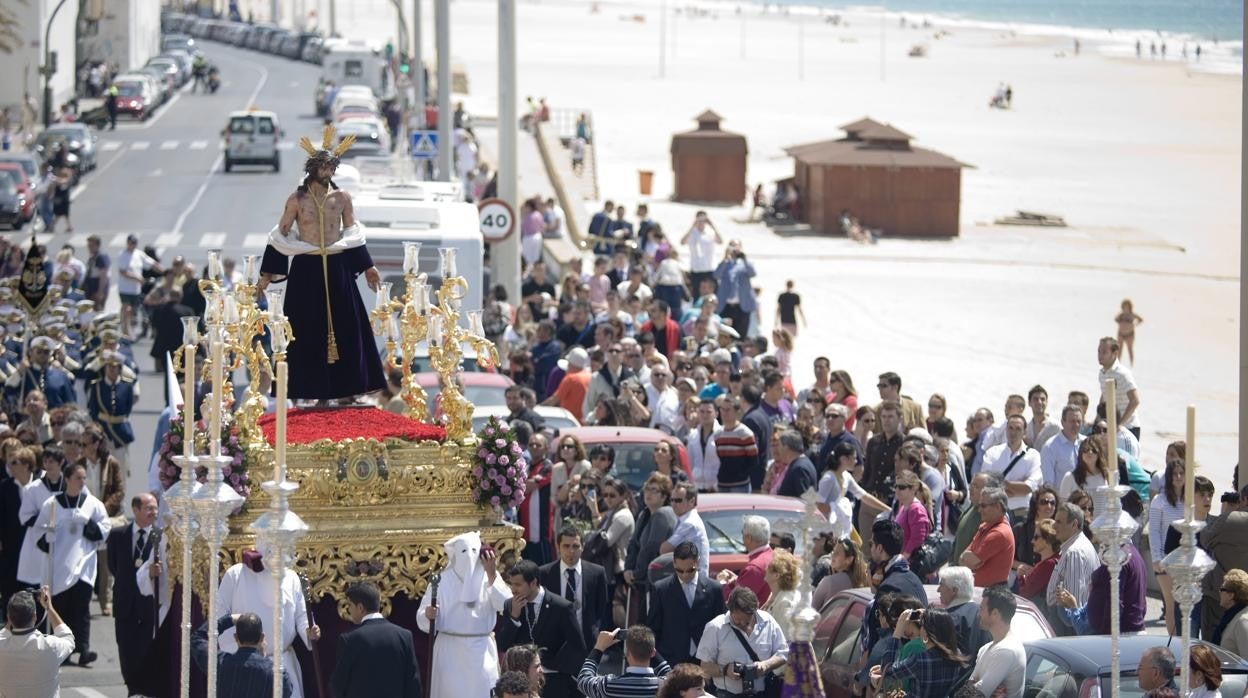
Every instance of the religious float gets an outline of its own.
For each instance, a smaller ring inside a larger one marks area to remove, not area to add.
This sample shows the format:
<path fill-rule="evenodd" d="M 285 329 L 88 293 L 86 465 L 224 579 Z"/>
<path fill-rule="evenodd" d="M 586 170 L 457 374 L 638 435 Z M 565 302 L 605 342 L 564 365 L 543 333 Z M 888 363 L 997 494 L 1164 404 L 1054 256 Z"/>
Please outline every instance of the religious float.
<path fill-rule="evenodd" d="M 464 345 L 471 345 L 485 368 L 497 364 L 496 348 L 483 335 L 480 310 L 460 311 L 468 283 L 456 270 L 455 249 L 439 249 L 441 286 L 434 290 L 419 269 L 420 243 L 405 243 L 404 293 L 392 299 L 390 283 L 380 283 L 371 317 L 373 331 L 384 339 L 386 368 L 401 370 L 404 414 L 359 405 L 285 411 L 288 376 L 285 351 L 296 340 L 284 311 L 284 290 L 266 290 L 267 311 L 257 303 L 257 257 L 245 257 L 243 281 L 224 291 L 219 254 L 210 252 L 208 277 L 200 282 L 206 301 L 204 337 L 194 317 L 184 321 L 184 345 L 173 363 L 184 376 L 184 405 L 193 403 L 195 371 L 185 372 L 202 344 L 208 352 L 201 374 L 225 396 L 234 395 L 229 376 L 243 369 L 250 378 L 236 411 L 214 396 L 204 397 L 201 420 L 185 439 L 186 408 L 174 419 L 159 458 L 169 509 L 167 565 L 173 587 L 171 621 L 181 642 L 171 642 L 171 664 L 181 667 L 181 694 L 186 696 L 190 668 L 183 665 L 189 633 L 218 606 L 214 590 L 222 572 L 254 547 L 265 550 L 264 566 L 278 578 L 292 568 L 302 579 L 310 616 L 324 634 L 311 655 L 300 651 L 306 696 L 322 695 L 333 667 L 337 636 L 352 629 L 345 590 L 356 581 L 372 581 L 382 592 L 382 614 L 413 632 L 423 665 L 426 635 L 416 630 L 415 613 L 432 575 L 445 567 L 444 541 L 462 532 L 475 531 L 500 554 L 500 568 L 516 559 L 523 544 L 522 528 L 502 522 L 502 510 L 523 498 L 523 470 L 481 472 L 479 452 L 506 465 L 522 450 L 496 422 L 485 428 L 492 442 L 483 445 L 471 430 L 473 408 L 456 383 Z M 432 404 L 412 373 L 409 360 L 421 344 L 428 345 L 429 361 L 439 375 L 440 390 Z M 275 373 L 277 408 L 265 415 L 266 392 Z M 189 680 L 197 696 L 200 686 L 216 684 L 209 678 Z M 209 648 L 216 649 L 215 626 L 211 626 Z"/>

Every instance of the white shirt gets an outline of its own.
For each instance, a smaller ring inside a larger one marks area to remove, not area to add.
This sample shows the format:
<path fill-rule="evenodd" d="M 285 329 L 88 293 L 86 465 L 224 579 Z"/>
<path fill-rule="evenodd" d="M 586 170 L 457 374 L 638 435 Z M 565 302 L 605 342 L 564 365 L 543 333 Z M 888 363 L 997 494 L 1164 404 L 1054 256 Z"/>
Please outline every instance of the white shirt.
<path fill-rule="evenodd" d="M 1046 600 L 1050 606 L 1057 607 L 1056 591 L 1059 586 L 1063 587 L 1075 597 L 1078 607 L 1087 603 L 1092 573 L 1102 564 L 1096 550 L 1088 538 L 1081 532 L 1062 544 L 1057 564 L 1050 578 L 1046 592 Z"/>
<path fill-rule="evenodd" d="M 1005 481 L 1028 484 L 1033 493 L 1043 482 L 1040 454 L 1024 444 L 1021 446 L 1022 456 L 1009 472 Z M 1020 451 L 1011 451 L 1008 442 L 993 447 L 985 453 L 981 473 L 990 471 L 1004 473 L 1013 459 L 1018 455 Z M 1030 505 L 1031 493 L 1023 496 L 1008 496 L 1008 505 L 1011 510 L 1024 509 Z"/>
<path fill-rule="evenodd" d="M 681 416 L 679 399 L 678 394 L 674 388 L 670 386 L 661 392 L 651 383 L 647 383 L 645 387 L 648 404 L 651 414 L 650 427 L 655 428 L 661 426 L 667 426 L 671 433 L 675 433 Z"/>
<path fill-rule="evenodd" d="M 754 663 L 734 633 L 729 614 L 725 612 L 706 623 L 703 633 L 695 654 L 698 660 L 712 663 L 719 666 L 732 662 Z M 788 657 L 788 645 L 780 627 L 768 612 L 760 610 L 756 612 L 756 622 L 752 632 L 747 635 L 743 632 L 749 644 L 761 661 L 774 656 Z M 741 680 L 723 676 L 712 679 L 717 687 L 733 693 L 742 693 L 743 687 Z M 761 677 L 755 681 L 755 692 L 761 695 L 765 680 Z"/>
<path fill-rule="evenodd" d="M 50 497 L 40 505 L 38 517 L 32 529 L 27 533 L 27 537 L 33 536 L 37 539 L 46 534 L 51 542 L 52 566 L 51 594 L 55 595 L 64 592 L 80 581 L 94 585 L 97 571 L 97 542 L 86 540 L 84 533 L 87 522 L 94 522 L 101 533 L 100 543 L 106 540 L 110 529 L 109 521 L 103 504 L 88 492 L 83 490 L 81 505 L 75 508 L 61 507 L 55 497 Z M 34 548 L 35 569 L 41 570 L 42 574 L 31 583 L 47 583 L 48 554 Z M 75 498 L 69 497 L 71 504 L 76 503 Z"/>
<path fill-rule="evenodd" d="M 1023 694 L 1023 685 L 1027 659 L 1023 644 L 1010 632 L 999 642 L 992 642 L 980 648 L 975 667 L 970 679 L 976 689 L 985 696 L 991 696 L 999 686 L 1005 686 L 1005 698 L 1021 698 Z"/>
<path fill-rule="evenodd" d="M 631 295 L 635 295 L 644 304 L 650 300 L 653 296 L 652 288 L 641 282 L 635 290 L 630 290 L 630 281 L 626 280 L 617 285 L 617 290 L 622 300 L 626 300 Z"/>
<path fill-rule="evenodd" d="M 1046 417 L 1038 428 L 1033 420 L 1028 420 L 1025 428 L 1024 443 L 1038 450 L 1045 445 L 1046 442 L 1056 434 L 1061 431 L 1060 425 Z"/>
<path fill-rule="evenodd" d="M 117 288 L 119 293 L 133 295 L 141 293 L 142 283 L 124 276 L 122 272 L 129 272 L 141 276 L 143 271 L 152 267 L 156 262 L 139 248 L 134 250 L 124 250 L 118 255 L 116 268 L 118 277 Z"/>
<path fill-rule="evenodd" d="M 1064 475 L 1062 480 L 1058 488 L 1059 501 L 1065 502 L 1069 497 L 1070 493 L 1077 489 L 1081 489 L 1093 497 L 1095 501 L 1098 497 L 1097 490 L 1107 484 L 1105 478 L 1098 474 L 1094 474 L 1088 475 L 1085 479 L 1085 483 L 1081 488 L 1075 479 L 1074 471 L 1072 470 Z"/>
<path fill-rule="evenodd" d="M 1109 369 L 1101 368 L 1098 373 L 1099 379 L 1099 384 L 1102 388 L 1101 402 L 1105 402 L 1105 396 L 1103 392 L 1104 381 L 1111 378 L 1115 380 L 1115 395 L 1116 411 L 1120 419 L 1125 411 L 1129 402 L 1128 392 L 1138 389 L 1130 370 L 1122 365 L 1117 359 Z M 1128 421 L 1119 421 L 1120 426 L 1128 428 L 1139 428 L 1138 413 L 1138 408 Z"/>
<path fill-rule="evenodd" d="M 987 450 L 993 447 L 1002 444 L 1006 441 L 1006 429 L 1007 421 L 988 426 L 977 444 L 972 464 L 972 477 L 982 470 Z"/>
<path fill-rule="evenodd" d="M 272 625 L 274 599 L 277 589 L 272 571 L 266 567 L 262 572 L 255 572 L 238 562 L 225 571 L 218 589 L 218 616 L 236 613 L 253 612 L 260 617 L 268 648 L 272 653 L 278 637 L 283 654 L 283 663 L 292 683 L 292 698 L 302 698 L 304 694 L 300 664 L 292 646 L 297 635 L 309 647 L 307 632 L 309 624 L 305 599 L 299 579 L 294 571 L 287 567 L 281 585 L 282 615 L 280 635 L 274 632 Z M 220 636 L 220 651 L 234 652 L 238 647 L 233 627 Z"/>
<path fill-rule="evenodd" d="M 700 490 L 713 490 L 717 488 L 720 463 L 715 443 L 716 435 L 723 430 L 717 423 L 704 443 L 702 439 L 702 429 L 700 425 L 694 426 L 687 437 L 686 446 L 695 485 Z"/>
<path fill-rule="evenodd" d="M 709 576 L 709 539 L 703 521 L 695 508 L 678 517 L 676 526 L 672 534 L 667 541 L 674 547 L 683 542 L 692 542 L 698 550 L 698 561 L 700 574 Z"/>
<path fill-rule="evenodd" d="M 1059 432 L 1043 444 L 1040 450 L 1042 477 L 1043 483 L 1056 487 L 1061 483 L 1066 473 L 1073 471 L 1077 463 L 1078 452 L 1079 446 L 1086 437 L 1078 433 L 1073 442 L 1066 437 L 1064 433 Z"/>
<path fill-rule="evenodd" d="M 828 470 L 819 480 L 817 492 L 820 500 L 830 506 L 828 517 L 834 533 L 838 538 L 849 536 L 854 525 L 853 504 L 844 494 L 849 493 L 861 499 L 865 492 L 848 471 L 842 473 L 839 483 L 834 471 Z"/>
<path fill-rule="evenodd" d="M 688 244 L 689 248 L 690 270 L 694 272 L 713 272 L 717 266 L 715 232 L 708 226 L 700 231 L 695 226 L 690 230 Z"/>
<path fill-rule="evenodd" d="M 45 635 L 37 629 L 21 634 L 15 634 L 6 628 L 0 630 L 0 698 L 55 698 L 59 696 L 59 671 L 61 663 L 74 651 L 74 636 L 69 627 L 63 623 L 55 627 L 53 636 Z"/>
<path fill-rule="evenodd" d="M 684 284 L 684 273 L 677 260 L 667 257 L 658 266 L 655 273 L 653 281 L 655 286 L 679 286 Z"/>
<path fill-rule="evenodd" d="M 560 581 L 560 595 L 566 599 L 568 590 L 567 585 L 569 569 L 573 570 L 575 581 L 573 604 L 574 611 L 579 625 L 582 618 L 584 578 L 582 572 L 582 566 L 579 560 L 574 567 L 568 567 L 564 562 L 560 561 L 559 565 Z"/>

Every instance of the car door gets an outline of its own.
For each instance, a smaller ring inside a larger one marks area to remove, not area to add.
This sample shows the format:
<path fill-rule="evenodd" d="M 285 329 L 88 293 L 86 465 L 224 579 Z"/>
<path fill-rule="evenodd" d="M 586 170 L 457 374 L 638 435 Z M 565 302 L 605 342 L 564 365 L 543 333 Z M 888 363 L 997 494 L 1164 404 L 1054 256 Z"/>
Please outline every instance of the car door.
<path fill-rule="evenodd" d="M 1080 682 L 1071 672 L 1067 665 L 1059 659 L 1034 650 L 1029 653 L 1024 683 L 1024 698 L 1078 698 Z"/>
<path fill-rule="evenodd" d="M 232 117 L 228 127 L 228 153 L 231 158 L 237 160 L 246 160 L 253 157 L 252 153 L 254 148 L 256 123 L 254 118 L 249 115 Z"/>
<path fill-rule="evenodd" d="M 828 602 L 828 607 L 817 627 L 813 644 L 826 694 L 829 698 L 848 698 L 852 696 L 853 678 L 861 653 L 858 637 L 866 607 L 862 600 L 850 595 L 840 595 Z"/>

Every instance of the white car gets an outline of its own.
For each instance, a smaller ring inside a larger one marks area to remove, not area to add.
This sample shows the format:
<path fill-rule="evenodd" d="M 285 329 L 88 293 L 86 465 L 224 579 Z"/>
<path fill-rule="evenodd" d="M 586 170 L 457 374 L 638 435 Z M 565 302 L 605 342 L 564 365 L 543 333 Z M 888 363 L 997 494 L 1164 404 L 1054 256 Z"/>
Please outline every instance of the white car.
<path fill-rule="evenodd" d="M 533 409 L 537 414 L 544 419 L 546 427 L 561 432 L 566 429 L 581 426 L 578 420 L 570 412 L 563 408 L 539 405 Z M 473 411 L 472 426 L 474 433 L 482 430 L 489 417 L 495 417 L 505 422 L 511 411 L 505 406 L 476 406 Z"/>
<path fill-rule="evenodd" d="M 232 112 L 222 134 L 224 141 L 224 171 L 228 173 L 237 164 L 268 165 L 276 172 L 280 171 L 280 155 L 278 146 L 283 135 L 277 116 L 273 111 L 252 110 Z"/>
<path fill-rule="evenodd" d="M 355 148 L 372 143 L 380 152 L 388 152 L 390 148 L 390 137 L 387 126 L 382 120 L 374 117 L 364 117 L 360 118 L 351 118 L 335 123 L 336 135 L 339 141 L 349 136 L 355 136 Z"/>

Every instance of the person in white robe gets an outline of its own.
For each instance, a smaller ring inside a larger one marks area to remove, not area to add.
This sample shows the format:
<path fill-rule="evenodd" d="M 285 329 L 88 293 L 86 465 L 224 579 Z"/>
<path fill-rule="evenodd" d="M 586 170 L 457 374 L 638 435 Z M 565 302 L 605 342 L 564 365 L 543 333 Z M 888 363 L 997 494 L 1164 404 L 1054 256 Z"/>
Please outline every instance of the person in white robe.
<path fill-rule="evenodd" d="M 97 549 L 105 543 L 110 527 L 109 518 L 103 504 L 86 490 L 86 468 L 80 463 L 67 466 L 64 473 L 66 484 L 64 492 L 50 497 L 42 503 L 32 531 L 36 538 L 36 569 L 43 569 L 43 578 L 53 594 L 53 603 L 64 612 L 64 619 L 73 632 L 80 665 L 86 666 L 96 659 L 96 653 L 90 650 L 90 617 L 89 606 L 97 573 Z"/>
<path fill-rule="evenodd" d="M 275 581 L 271 570 L 263 566 L 265 548 L 258 542 L 259 551 L 245 551 L 243 561 L 227 569 L 218 588 L 216 613 L 220 616 L 250 612 L 256 613 L 261 619 L 270 655 L 278 645 L 282 650 L 283 669 L 289 676 L 294 689 L 290 698 L 302 698 L 304 694 L 301 667 L 293 647 L 296 633 L 310 649 L 311 642 L 320 639 L 319 626 L 310 626 L 305 599 L 298 576 L 288 566 L 282 581 L 282 631 L 280 636 L 271 629 L 275 595 Z M 232 628 L 219 637 L 219 649 L 228 652 L 235 652 L 238 646 Z"/>
<path fill-rule="evenodd" d="M 60 462 L 52 458 L 44 458 L 45 471 L 42 476 L 31 481 L 24 492 L 19 513 L 19 520 L 29 528 L 33 527 L 41 507 L 51 496 L 64 490 L 66 481 L 63 476 Z M 18 564 L 17 578 L 24 586 L 37 587 L 47 583 L 46 557 L 41 555 L 35 544 L 39 537 L 39 533 L 32 530 L 24 538 Z"/>
<path fill-rule="evenodd" d="M 416 618 L 419 629 L 429 634 L 432 620 L 434 633 L 429 698 L 458 698 L 468 696 L 489 696 L 499 676 L 498 654 L 492 631 L 507 599 L 511 597 L 510 589 L 497 573 L 495 553 L 488 549 L 483 556 L 479 531 L 457 535 L 443 544 L 449 562 L 436 587 L 437 604 L 433 602 L 436 586 L 431 582 L 424 595 Z"/>

